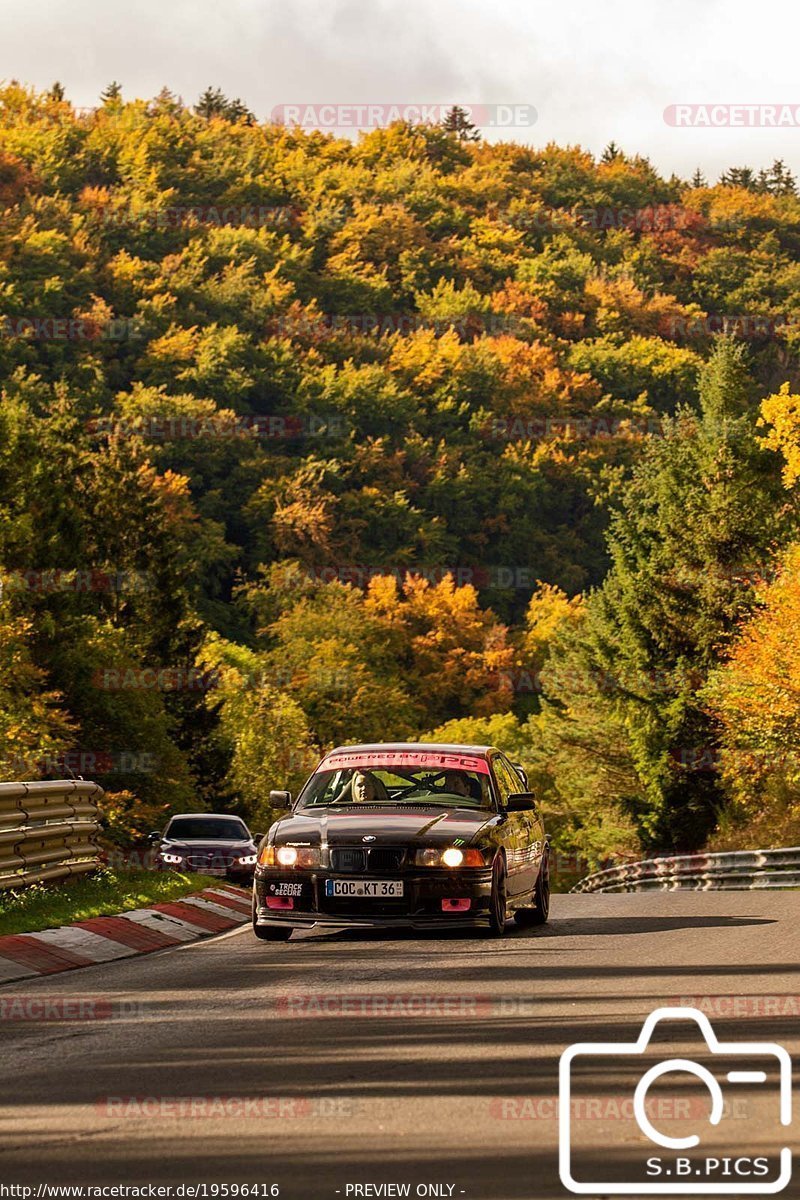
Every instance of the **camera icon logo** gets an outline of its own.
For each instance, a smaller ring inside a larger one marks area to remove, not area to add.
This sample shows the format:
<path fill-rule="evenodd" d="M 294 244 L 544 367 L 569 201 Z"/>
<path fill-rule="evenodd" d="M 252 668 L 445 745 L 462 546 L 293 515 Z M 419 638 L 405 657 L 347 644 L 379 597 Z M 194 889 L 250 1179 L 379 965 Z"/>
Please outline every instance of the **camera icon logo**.
<path fill-rule="evenodd" d="M 730 1125 L 733 1117 L 747 1117 L 753 1105 L 758 1109 L 761 1137 L 765 1123 L 775 1130 L 775 1142 L 786 1140 L 780 1129 L 792 1121 L 792 1062 L 786 1049 L 772 1042 L 719 1042 L 707 1016 L 695 1008 L 667 1007 L 650 1013 L 636 1042 L 576 1043 L 561 1055 L 559 1071 L 559 1168 L 562 1185 L 573 1193 L 588 1195 L 770 1195 L 784 1190 L 792 1177 L 792 1152 L 786 1145 L 777 1153 L 747 1153 L 747 1124 Z M 647 1065 L 663 1046 L 652 1044 L 657 1025 L 671 1021 L 696 1023 L 704 1045 L 697 1058 L 663 1057 Z M 619 1138 L 610 1140 L 605 1122 L 600 1137 L 583 1118 L 592 1113 L 618 1118 Z M 608 1093 L 617 1079 L 623 1097 L 620 1102 Z M 664 1085 L 668 1076 L 675 1094 L 671 1105 Z M 680 1134 L 664 1131 L 671 1121 L 680 1122 Z"/>

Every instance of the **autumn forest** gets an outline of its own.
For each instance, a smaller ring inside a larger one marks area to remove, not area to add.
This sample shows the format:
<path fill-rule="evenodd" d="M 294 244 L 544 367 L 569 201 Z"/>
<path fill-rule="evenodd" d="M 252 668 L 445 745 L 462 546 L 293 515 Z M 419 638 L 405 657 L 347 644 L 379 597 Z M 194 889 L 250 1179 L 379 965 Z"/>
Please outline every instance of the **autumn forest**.
<path fill-rule="evenodd" d="M 575 146 L 485 143 L 458 113 L 441 125 L 394 124 L 353 139 L 257 122 L 243 103 L 211 90 L 193 106 L 164 91 L 152 100 L 129 100 L 112 84 L 94 110 L 75 110 L 58 85 L 41 94 L 13 83 L 0 88 L 0 758 L 3 779 L 93 777 L 105 787 L 109 838 L 130 847 L 172 811 L 227 808 L 266 829 L 270 787 L 299 787 L 322 751 L 340 742 L 400 739 L 496 743 L 528 768 L 558 849 L 594 865 L 662 850 L 795 845 L 800 839 L 800 198 L 788 167 L 733 167 L 718 180 L 663 178 L 644 156 L 610 145 L 600 159 Z"/>

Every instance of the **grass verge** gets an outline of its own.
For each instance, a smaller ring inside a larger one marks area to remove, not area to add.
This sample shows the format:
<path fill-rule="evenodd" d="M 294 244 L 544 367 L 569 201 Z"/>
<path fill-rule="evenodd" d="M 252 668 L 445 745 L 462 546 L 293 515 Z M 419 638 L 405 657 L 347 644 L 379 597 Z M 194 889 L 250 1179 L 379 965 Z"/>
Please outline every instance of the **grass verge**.
<path fill-rule="evenodd" d="M 89 876 L 80 876 L 66 881 L 37 884 L 18 890 L 0 891 L 0 935 L 23 934 L 68 924 L 84 919 L 147 907 L 156 902 L 171 900 L 219 884 L 220 880 L 201 875 L 141 870 L 103 869 Z"/>

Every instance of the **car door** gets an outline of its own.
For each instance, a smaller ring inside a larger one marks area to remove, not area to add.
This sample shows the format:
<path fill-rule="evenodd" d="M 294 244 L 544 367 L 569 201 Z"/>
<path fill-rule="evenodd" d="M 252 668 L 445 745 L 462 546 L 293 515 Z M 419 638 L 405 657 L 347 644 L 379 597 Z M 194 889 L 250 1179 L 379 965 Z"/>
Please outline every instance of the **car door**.
<path fill-rule="evenodd" d="M 502 840 L 506 853 L 509 894 L 516 896 L 533 889 L 533 880 L 529 881 L 530 865 L 527 861 L 528 831 L 525 819 L 528 814 L 507 812 L 508 796 L 522 789 L 517 777 L 500 754 L 495 754 L 492 759 L 492 768 L 497 789 L 501 813 L 503 817 L 502 828 Z"/>
<path fill-rule="evenodd" d="M 523 844 L 521 850 L 524 856 L 525 867 L 524 871 L 527 890 L 532 890 L 537 878 L 546 846 L 544 824 L 539 805 L 534 809 L 517 815 L 521 818 Z M 515 790 L 529 792 L 529 785 L 504 755 L 500 755 L 503 765 L 515 781 Z"/>

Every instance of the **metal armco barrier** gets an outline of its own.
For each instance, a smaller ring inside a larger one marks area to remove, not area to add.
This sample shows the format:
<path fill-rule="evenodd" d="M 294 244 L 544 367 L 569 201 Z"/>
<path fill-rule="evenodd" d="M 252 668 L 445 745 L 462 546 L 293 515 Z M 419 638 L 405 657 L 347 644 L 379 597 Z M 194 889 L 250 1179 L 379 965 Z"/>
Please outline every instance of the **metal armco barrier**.
<path fill-rule="evenodd" d="M 756 890 L 800 887 L 800 847 L 780 849 L 703 854 L 680 856 L 666 856 L 635 862 L 601 871 L 587 876 L 572 888 L 572 892 L 636 892 L 655 889 L 668 890 L 690 889 L 699 890 Z"/>
<path fill-rule="evenodd" d="M 100 864 L 100 850 L 95 841 L 100 828 L 99 802 L 103 794 L 103 789 L 93 782 L 65 780 L 22 783 L 0 783 L 0 890 L 48 880 L 57 880 L 92 870 Z"/>

